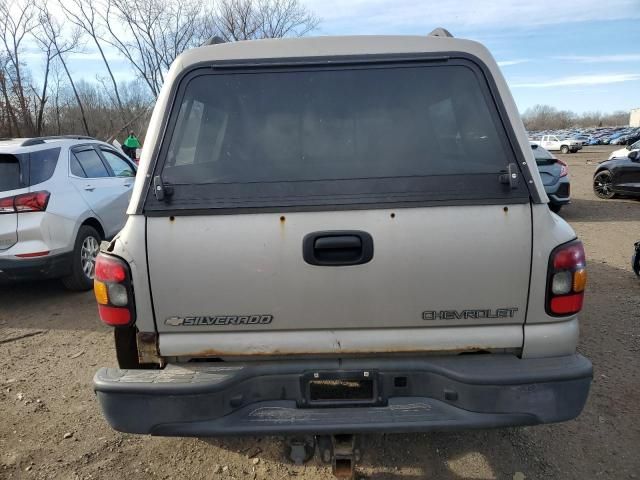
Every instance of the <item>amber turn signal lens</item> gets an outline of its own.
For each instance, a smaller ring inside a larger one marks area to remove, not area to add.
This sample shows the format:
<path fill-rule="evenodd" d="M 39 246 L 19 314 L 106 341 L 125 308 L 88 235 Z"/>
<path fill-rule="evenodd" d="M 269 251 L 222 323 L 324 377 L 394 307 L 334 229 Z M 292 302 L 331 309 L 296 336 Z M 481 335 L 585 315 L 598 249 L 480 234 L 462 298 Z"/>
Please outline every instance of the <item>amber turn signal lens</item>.
<path fill-rule="evenodd" d="M 587 273 L 586 269 L 580 269 L 574 272 L 573 285 L 573 291 L 577 293 L 579 292 L 583 292 L 586 286 L 587 278 Z"/>
<path fill-rule="evenodd" d="M 95 280 L 94 281 L 94 293 L 98 304 L 105 305 L 109 303 L 107 286 L 105 283 Z"/>

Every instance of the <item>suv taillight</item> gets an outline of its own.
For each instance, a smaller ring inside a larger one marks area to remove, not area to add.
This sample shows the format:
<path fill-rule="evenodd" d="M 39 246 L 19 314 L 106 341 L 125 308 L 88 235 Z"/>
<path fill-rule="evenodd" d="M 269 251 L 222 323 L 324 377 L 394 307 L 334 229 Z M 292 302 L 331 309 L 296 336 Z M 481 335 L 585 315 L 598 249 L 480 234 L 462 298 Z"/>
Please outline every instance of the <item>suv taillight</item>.
<path fill-rule="evenodd" d="M 46 191 L 39 191 L 10 197 L 0 198 L 0 214 L 7 213 L 15 213 L 30 212 L 45 211 L 49 202 L 50 192 Z"/>
<path fill-rule="evenodd" d="M 587 278 L 585 254 L 582 242 L 575 240 L 559 246 L 552 251 L 549 261 L 547 285 L 546 308 L 547 313 L 552 316 L 567 316 L 577 313 L 582 309 L 584 293 Z"/>
<path fill-rule="evenodd" d="M 126 326 L 131 324 L 135 319 L 134 305 L 129 268 L 126 262 L 116 257 L 101 253 L 97 255 L 95 266 L 94 291 L 98 305 L 99 315 L 104 323 L 111 326 Z"/>

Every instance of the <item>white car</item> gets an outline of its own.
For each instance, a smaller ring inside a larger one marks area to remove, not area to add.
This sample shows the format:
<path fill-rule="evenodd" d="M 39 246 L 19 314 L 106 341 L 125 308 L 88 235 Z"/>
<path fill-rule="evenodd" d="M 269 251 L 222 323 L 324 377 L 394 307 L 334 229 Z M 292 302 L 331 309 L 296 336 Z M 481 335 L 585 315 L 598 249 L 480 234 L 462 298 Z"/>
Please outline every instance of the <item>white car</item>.
<path fill-rule="evenodd" d="M 43 137 L 39 138 L 0 140 L 0 281 L 46 278 L 61 278 L 66 287 L 75 290 L 88 290 L 93 286 L 94 264 L 101 240 L 111 238 L 123 227 L 137 166 L 109 144 L 87 137 Z"/>
<path fill-rule="evenodd" d="M 623 148 L 613 151 L 608 158 L 608 160 L 610 160 L 614 158 L 622 158 L 627 157 L 630 151 L 636 150 L 640 149 L 640 140 L 639 140 L 634 143 Z"/>
<path fill-rule="evenodd" d="M 559 151 L 564 154 L 577 152 L 578 150 L 582 149 L 582 142 L 570 139 L 562 139 L 561 137 L 554 135 L 544 135 L 540 139 L 531 141 L 531 144 L 535 144 L 543 147 L 549 151 Z"/>

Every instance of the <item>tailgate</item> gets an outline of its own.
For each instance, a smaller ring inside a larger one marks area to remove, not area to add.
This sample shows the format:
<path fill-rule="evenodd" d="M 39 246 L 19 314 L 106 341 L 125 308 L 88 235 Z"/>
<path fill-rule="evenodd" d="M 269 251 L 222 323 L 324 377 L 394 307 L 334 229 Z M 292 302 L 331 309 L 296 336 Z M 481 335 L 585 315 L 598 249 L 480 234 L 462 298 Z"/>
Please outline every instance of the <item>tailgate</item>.
<path fill-rule="evenodd" d="M 355 63 L 288 68 L 264 66 L 251 71 L 203 70 L 192 72 L 180 87 L 156 169 L 156 186 L 168 187 L 166 196 L 150 190 L 145 202 L 150 283 L 162 354 L 190 354 L 189 345 L 197 345 L 201 355 L 215 355 L 223 351 L 265 353 L 326 352 L 344 351 L 343 344 L 377 342 L 376 350 L 484 349 L 492 346 L 521 348 L 531 262 L 531 218 L 527 180 L 517 169 L 523 152 L 515 152 L 481 69 L 466 58 L 433 61 L 386 61 L 371 66 Z M 401 344 L 384 349 L 385 331 Z M 482 337 L 482 331 L 502 332 L 490 341 Z M 514 172 L 514 183 L 504 182 L 506 171 Z"/>
<path fill-rule="evenodd" d="M 502 206 L 437 207 L 388 210 L 289 213 L 283 216 L 276 214 L 251 214 L 228 216 L 194 216 L 148 219 L 149 265 L 158 329 L 162 332 L 190 331 L 285 330 L 451 326 L 477 324 L 523 324 L 529 279 L 531 229 L 529 205 L 512 205 L 506 214 Z M 303 257 L 304 236 L 321 231 L 368 232 L 373 240 L 374 251 L 372 260 L 362 265 L 310 265 Z"/>

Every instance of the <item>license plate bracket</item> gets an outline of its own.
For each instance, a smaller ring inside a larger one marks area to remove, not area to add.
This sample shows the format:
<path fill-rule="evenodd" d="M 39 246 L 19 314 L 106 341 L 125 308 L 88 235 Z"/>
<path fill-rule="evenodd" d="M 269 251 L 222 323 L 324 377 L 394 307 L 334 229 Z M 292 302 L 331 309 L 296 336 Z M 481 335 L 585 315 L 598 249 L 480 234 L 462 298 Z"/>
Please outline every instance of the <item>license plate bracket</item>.
<path fill-rule="evenodd" d="M 305 373 L 301 379 L 301 389 L 303 393 L 302 406 L 312 407 L 372 406 L 383 404 L 383 399 L 380 393 L 378 373 L 374 371 L 361 371 L 321 371 Z"/>

